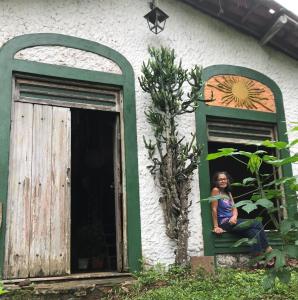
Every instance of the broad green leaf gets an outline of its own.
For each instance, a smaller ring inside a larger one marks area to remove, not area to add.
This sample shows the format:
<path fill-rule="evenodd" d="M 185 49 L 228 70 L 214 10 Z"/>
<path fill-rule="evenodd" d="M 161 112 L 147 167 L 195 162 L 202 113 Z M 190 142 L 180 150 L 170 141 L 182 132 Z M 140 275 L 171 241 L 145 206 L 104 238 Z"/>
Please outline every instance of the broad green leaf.
<path fill-rule="evenodd" d="M 250 200 L 242 200 L 234 204 L 234 207 L 239 207 L 249 204 L 250 204 L 254 203 Z"/>
<path fill-rule="evenodd" d="M 264 159 L 262 160 L 266 162 L 271 161 L 277 160 L 277 157 L 270 155 L 265 155 L 261 158 Z"/>
<path fill-rule="evenodd" d="M 243 244 L 247 244 L 249 240 L 248 238 L 242 238 L 240 239 L 233 244 L 233 247 L 238 247 Z"/>
<path fill-rule="evenodd" d="M 260 145 L 262 145 L 269 148 L 275 148 L 280 150 L 283 149 L 287 148 L 288 144 L 286 142 L 278 141 L 272 141 L 266 140 Z"/>
<path fill-rule="evenodd" d="M 0 290 L 0 295 L 2 295 L 8 293 L 8 291 L 4 290 Z"/>
<path fill-rule="evenodd" d="M 226 155 L 221 152 L 216 152 L 218 153 L 211 153 L 207 155 L 206 160 L 213 160 L 224 156 Z"/>
<path fill-rule="evenodd" d="M 284 267 L 286 263 L 285 254 L 284 252 L 278 250 L 276 251 L 276 255 L 275 268 L 278 269 Z"/>
<path fill-rule="evenodd" d="M 298 189 L 298 183 L 292 183 L 291 185 L 290 183 L 290 188 L 292 191 L 296 191 L 297 193 Z"/>
<path fill-rule="evenodd" d="M 280 224 L 280 231 L 282 235 L 284 235 L 288 233 L 291 229 L 293 221 L 288 219 L 283 220 Z"/>
<path fill-rule="evenodd" d="M 256 154 L 256 155 L 268 153 L 267 151 L 263 150 L 258 150 L 253 153 Z"/>
<path fill-rule="evenodd" d="M 266 290 L 268 290 L 272 288 L 273 286 L 274 288 L 275 282 L 275 275 L 274 275 L 271 273 L 269 273 L 265 278 L 264 276 L 263 283 L 263 288 Z"/>
<path fill-rule="evenodd" d="M 228 199 L 230 198 L 226 195 L 218 194 L 220 195 L 217 195 L 211 196 L 207 198 L 201 199 L 201 201 L 207 201 L 211 202 L 214 201 L 218 201 L 220 199 Z"/>
<path fill-rule="evenodd" d="M 250 171 L 253 174 L 259 171 L 259 169 L 262 163 L 262 160 L 258 155 L 252 154 L 249 160 L 247 167 Z"/>
<path fill-rule="evenodd" d="M 253 211 L 257 209 L 257 205 L 254 203 L 249 203 L 251 204 L 247 204 L 241 208 L 248 213 L 248 214 Z"/>
<path fill-rule="evenodd" d="M 251 200 L 255 202 L 256 201 L 261 198 L 261 195 L 259 193 L 255 193 L 251 196 Z"/>
<path fill-rule="evenodd" d="M 276 189 L 267 189 L 265 190 L 264 191 L 265 197 L 270 200 L 271 199 L 278 197 L 281 195 L 281 191 Z"/>
<path fill-rule="evenodd" d="M 237 187 L 241 187 L 245 186 L 241 183 L 237 182 L 233 183 L 232 182 L 231 186 Z"/>
<path fill-rule="evenodd" d="M 243 185 L 245 185 L 249 184 L 253 182 L 256 182 L 256 178 L 250 177 L 243 179 Z"/>
<path fill-rule="evenodd" d="M 266 263 L 267 262 L 274 258 L 275 256 L 276 258 L 277 253 L 276 252 L 280 250 L 277 249 L 272 249 L 274 250 L 269 253 L 266 253 L 265 255 L 266 259 Z"/>
<path fill-rule="evenodd" d="M 257 243 L 257 239 L 255 238 L 251 238 L 253 239 L 248 239 L 250 240 L 246 243 L 249 245 L 252 245 Z"/>
<path fill-rule="evenodd" d="M 286 246 L 286 252 L 289 257 L 294 258 L 298 258 L 298 246 L 293 245 L 290 245 Z"/>
<path fill-rule="evenodd" d="M 269 213 L 273 213 L 279 211 L 279 208 L 275 207 L 270 207 L 272 208 L 267 208 L 267 212 Z"/>
<path fill-rule="evenodd" d="M 266 161 L 266 163 L 271 164 L 278 167 L 284 165 L 292 163 L 294 163 L 298 162 L 298 155 L 297 153 L 292 156 L 287 157 L 287 158 L 275 160 L 270 160 Z"/>
<path fill-rule="evenodd" d="M 256 181 L 256 179 L 254 178 L 245 178 L 242 183 L 238 182 L 233 183 L 230 185 L 237 187 L 249 187 L 254 186 L 256 185 L 252 183 Z"/>
<path fill-rule="evenodd" d="M 234 228 L 240 229 L 244 229 L 247 228 L 255 222 L 255 220 L 253 219 L 249 219 L 251 220 L 247 220 L 241 223 L 236 225 Z"/>
<path fill-rule="evenodd" d="M 273 202 L 272 202 L 265 198 L 263 198 L 258 200 L 257 200 L 255 204 L 258 205 L 259 205 L 265 208 L 269 208 L 273 207 Z"/>
<path fill-rule="evenodd" d="M 236 150 L 237 152 L 237 149 L 231 148 L 221 148 L 223 149 L 219 149 L 218 148 L 219 152 L 213 153 L 208 154 L 206 158 L 206 160 L 213 160 L 221 157 L 228 156 L 235 152 Z"/>
<path fill-rule="evenodd" d="M 291 128 L 290 132 L 297 131 L 298 131 L 298 126 L 294 126 L 296 127 Z M 292 122 L 294 124 L 298 124 L 296 122 Z"/>
<path fill-rule="evenodd" d="M 268 174 L 270 173 L 267 173 L 263 174 L 258 174 L 262 177 L 267 177 L 272 176 L 272 173 Z"/>
<path fill-rule="evenodd" d="M 291 147 L 297 144 L 298 144 L 298 139 L 296 139 L 294 140 L 289 143 L 289 147 Z"/>
<path fill-rule="evenodd" d="M 236 153 L 234 154 L 236 154 L 245 156 L 249 158 L 254 155 L 253 154 L 253 153 L 245 151 L 240 151 Z"/>
<path fill-rule="evenodd" d="M 295 182 L 296 180 L 296 176 L 291 176 L 293 177 L 284 177 L 274 180 L 269 183 L 263 186 L 266 187 L 274 184 L 277 185 L 288 183 Z"/>
<path fill-rule="evenodd" d="M 281 282 L 287 284 L 289 283 L 291 278 L 291 274 L 289 270 L 285 269 L 283 269 L 276 272 L 276 274 L 277 276 Z"/>

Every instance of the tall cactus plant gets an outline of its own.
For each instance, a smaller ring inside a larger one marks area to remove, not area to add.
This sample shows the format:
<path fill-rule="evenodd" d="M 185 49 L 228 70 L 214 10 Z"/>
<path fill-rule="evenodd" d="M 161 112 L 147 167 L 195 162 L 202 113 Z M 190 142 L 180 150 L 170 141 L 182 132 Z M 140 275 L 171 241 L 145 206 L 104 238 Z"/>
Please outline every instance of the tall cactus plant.
<path fill-rule="evenodd" d="M 167 236 L 176 241 L 177 247 L 175 253 L 175 263 L 182 265 L 187 264 L 188 260 L 187 252 L 188 248 L 189 228 L 189 212 L 191 204 L 188 197 L 191 190 L 191 183 L 194 171 L 198 166 L 200 152 L 200 148 L 196 146 L 194 134 L 190 133 L 191 138 L 189 142 L 185 142 L 185 137 L 179 133 L 177 118 L 185 114 L 194 112 L 197 108 L 201 96 L 200 92 L 202 85 L 202 67 L 196 66 L 189 71 L 182 68 L 181 60 L 179 64 L 175 64 L 175 52 L 166 48 L 157 49 L 155 48 L 149 48 L 150 57 L 147 63 L 143 63 L 142 70 L 142 75 L 139 80 L 142 89 L 151 96 L 151 102 L 145 112 L 146 117 L 153 130 L 154 136 L 154 140 L 148 140 L 144 137 L 145 146 L 148 151 L 149 157 L 152 163 L 148 168 L 158 181 L 161 189 L 161 196 L 159 200 L 163 210 Z M 188 85 L 189 92 L 185 94 L 184 89 Z"/>

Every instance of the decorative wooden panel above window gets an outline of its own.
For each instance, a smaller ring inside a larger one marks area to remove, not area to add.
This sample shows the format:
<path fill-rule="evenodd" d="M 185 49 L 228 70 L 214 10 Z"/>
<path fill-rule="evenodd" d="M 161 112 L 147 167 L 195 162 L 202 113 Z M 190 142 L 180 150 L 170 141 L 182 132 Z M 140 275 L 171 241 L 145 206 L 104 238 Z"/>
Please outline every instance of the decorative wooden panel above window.
<path fill-rule="evenodd" d="M 205 86 L 205 99 L 211 99 L 211 97 L 215 98 L 215 101 L 207 103 L 208 105 L 251 110 L 266 112 L 276 112 L 275 100 L 273 93 L 270 88 L 260 82 L 246 77 L 234 75 L 217 75 L 209 78 Z"/>

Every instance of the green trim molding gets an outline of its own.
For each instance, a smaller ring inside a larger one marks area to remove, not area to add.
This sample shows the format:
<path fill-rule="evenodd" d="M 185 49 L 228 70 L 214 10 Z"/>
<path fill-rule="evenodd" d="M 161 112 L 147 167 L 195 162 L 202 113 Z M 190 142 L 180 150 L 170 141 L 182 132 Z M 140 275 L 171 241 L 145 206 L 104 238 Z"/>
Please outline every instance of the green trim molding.
<path fill-rule="evenodd" d="M 276 83 L 268 77 L 254 70 L 242 67 L 229 65 L 216 65 L 208 67 L 203 70 L 203 81 L 205 82 L 212 77 L 218 75 L 236 75 L 246 77 L 257 81 L 269 87 L 273 93 L 275 99 L 276 113 L 263 112 L 251 110 L 210 106 L 205 103 L 202 103 L 196 113 L 196 124 L 197 140 L 199 145 L 203 146 L 203 148 L 199 170 L 200 200 L 209 197 L 211 185 L 210 186 L 209 162 L 205 159 L 208 153 L 207 122 L 207 117 L 217 117 L 236 120 L 256 121 L 274 125 L 277 128 L 278 140 L 288 142 L 286 132 L 286 127 L 283 103 L 282 94 Z M 210 204 L 206 201 L 201 201 L 201 213 L 203 229 L 204 251 L 204 255 L 213 255 L 221 253 L 231 253 L 247 251 L 247 248 L 230 248 L 237 239 L 230 234 L 226 233 L 219 237 L 212 233 L 212 221 Z M 276 246 L 281 245 L 281 240 L 275 235 L 270 232 L 269 241 Z M 289 165 L 282 168 L 282 172 L 284 176 L 292 176 L 292 167 Z M 286 200 L 289 205 L 294 205 L 290 198 Z M 285 157 L 287 153 L 283 152 L 281 157 Z M 295 209 L 290 211 L 295 214 Z"/>
<path fill-rule="evenodd" d="M 141 247 L 140 214 L 138 172 L 137 149 L 136 121 L 134 73 L 131 65 L 125 57 L 116 51 L 99 43 L 79 38 L 59 34 L 45 33 L 40 34 L 29 34 L 16 37 L 4 44 L 0 50 L 0 143 L 1 147 L 0 156 L 0 200 L 3 204 L 3 217 L 2 226 L 0 230 L 0 269 L 3 270 L 5 243 L 6 215 L 9 167 L 10 133 L 11 108 L 12 96 L 12 76 L 14 72 L 21 72 L 34 75 L 47 76 L 98 83 L 108 85 L 119 87 L 123 93 L 124 140 L 125 154 L 125 187 L 127 214 L 127 252 L 129 270 L 134 271 L 140 269 Z M 102 72 L 79 69 L 16 59 L 14 57 L 17 52 L 26 48 L 36 47 L 34 46 L 59 46 L 77 49 L 93 53 L 109 59 L 118 65 L 122 71 L 121 75 Z"/>

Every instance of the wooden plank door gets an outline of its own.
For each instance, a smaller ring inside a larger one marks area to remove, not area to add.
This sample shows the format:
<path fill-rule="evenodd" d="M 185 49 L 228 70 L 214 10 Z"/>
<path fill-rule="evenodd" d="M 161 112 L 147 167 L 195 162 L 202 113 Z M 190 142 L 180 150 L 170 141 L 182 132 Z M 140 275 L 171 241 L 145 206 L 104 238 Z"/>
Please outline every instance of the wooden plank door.
<path fill-rule="evenodd" d="M 6 242 L 4 272 L 4 278 L 18 278 L 69 274 L 70 230 L 70 186 L 67 181 L 70 171 L 70 110 L 66 108 L 60 108 L 49 106 L 15 102 L 12 122 L 8 202 Z"/>
<path fill-rule="evenodd" d="M 29 243 L 30 231 L 29 233 L 31 215 L 30 214 L 31 184 L 32 148 L 33 112 L 33 105 L 29 104 L 15 103 L 11 123 L 11 141 L 10 152 L 9 179 L 6 226 L 5 260 L 4 267 L 4 278 L 21 278 L 28 277 L 29 271 Z"/>

